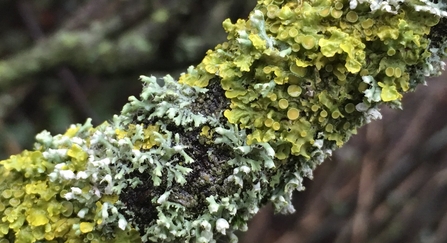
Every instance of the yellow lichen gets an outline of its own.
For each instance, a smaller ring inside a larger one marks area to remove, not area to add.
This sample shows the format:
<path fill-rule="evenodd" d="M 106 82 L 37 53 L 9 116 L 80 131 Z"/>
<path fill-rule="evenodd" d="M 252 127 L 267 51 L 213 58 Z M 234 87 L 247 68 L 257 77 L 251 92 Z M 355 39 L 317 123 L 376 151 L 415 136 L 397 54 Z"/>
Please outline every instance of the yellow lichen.
<path fill-rule="evenodd" d="M 278 101 L 278 105 L 280 109 L 287 109 L 288 105 L 289 107 L 289 102 L 285 99 L 281 99 Z"/>
<path fill-rule="evenodd" d="M 281 126 L 282 125 L 278 122 L 274 122 L 272 125 L 272 128 L 276 131 L 280 130 Z"/>
<path fill-rule="evenodd" d="M 287 93 L 292 97 L 297 97 L 301 94 L 302 90 L 298 85 L 290 85 L 287 89 Z"/>
<path fill-rule="evenodd" d="M 346 14 L 346 18 L 349 22 L 354 23 L 358 20 L 358 16 L 356 12 L 354 11 L 350 11 Z"/>
<path fill-rule="evenodd" d="M 274 125 L 274 120 L 270 118 L 266 118 L 268 119 L 265 119 L 264 124 L 266 127 L 272 127 L 273 123 Z"/>
<path fill-rule="evenodd" d="M 83 233 L 88 233 L 92 231 L 93 231 L 94 227 L 94 223 L 88 222 L 81 222 L 79 226 L 80 227 L 80 231 Z"/>
<path fill-rule="evenodd" d="M 298 119 L 299 115 L 299 110 L 295 108 L 290 108 L 287 112 L 287 116 L 290 120 L 294 120 Z"/>
<path fill-rule="evenodd" d="M 67 178 L 62 181 L 48 175 L 54 176 L 59 173 L 54 171 L 55 164 L 45 159 L 41 151 L 24 151 L 19 155 L 15 155 L 6 160 L 0 161 L 0 204 L 1 219 L 0 228 L 0 238 L 12 240 L 19 242 L 55 241 L 60 242 L 82 242 L 88 236 L 84 233 L 90 232 L 89 241 L 101 243 L 105 242 L 101 235 L 102 231 L 94 225 L 88 225 L 81 223 L 78 214 L 85 206 L 79 201 L 71 201 L 65 200 L 65 196 L 75 188 L 83 195 L 88 195 L 92 189 L 89 181 L 76 180 L 73 177 L 77 171 L 85 169 L 87 161 L 87 155 L 84 147 L 76 143 L 62 143 L 54 150 L 59 149 L 66 152 L 58 154 L 65 163 L 59 164 L 58 169 L 62 171 Z M 63 136 L 69 137 L 79 133 L 81 129 L 80 125 L 70 127 Z M 102 216 L 93 214 L 95 208 L 82 213 L 84 218 L 95 220 Z M 115 195 L 108 195 L 100 199 L 112 204 L 119 198 Z M 81 225 L 80 231 L 76 231 L 72 225 Z M 94 134 L 95 129 L 88 129 L 89 134 Z"/>
<path fill-rule="evenodd" d="M 272 175 L 283 168 L 289 169 L 289 164 L 298 161 L 296 167 L 313 166 L 319 162 L 312 158 L 343 144 L 355 131 L 357 127 L 367 122 L 374 113 L 377 105 L 388 102 L 398 105 L 403 93 L 415 87 L 416 69 L 426 63 L 431 54 L 430 41 L 427 37 L 430 28 L 440 20 L 423 11 L 414 11 L 403 1 L 394 14 L 379 9 L 377 14 L 366 11 L 365 4 L 352 9 L 348 1 L 304 1 L 260 0 L 249 20 L 239 20 L 234 24 L 228 19 L 222 24 L 228 33 L 228 41 L 207 52 L 206 56 L 198 66 L 181 75 L 179 83 L 197 87 L 208 87 L 211 79 L 220 81 L 222 92 L 230 103 L 223 114 L 229 123 L 225 127 L 240 131 L 241 138 L 246 136 L 246 141 L 230 138 L 237 149 L 254 157 L 253 148 L 272 147 L 278 160 L 268 166 Z M 183 151 L 181 141 L 176 133 L 178 146 L 173 146 L 164 140 L 169 135 L 162 134 L 163 125 L 151 125 L 155 112 L 140 124 L 128 123 L 109 133 L 110 137 L 93 149 L 104 150 L 108 157 L 103 160 L 87 154 L 90 149 L 87 145 L 97 137 L 94 129 L 83 135 L 92 139 L 72 139 L 84 130 L 79 126 L 71 126 L 63 136 L 64 141 L 51 147 L 52 154 L 45 150 L 46 142 L 42 142 L 36 151 L 27 151 L 0 162 L 0 211 L 2 215 L 0 223 L 0 237 L 19 242 L 39 242 L 43 241 L 66 242 L 141 242 L 138 232 L 127 227 L 127 223 L 120 222 L 121 229 L 107 226 L 110 206 L 118 202 L 118 195 L 112 194 L 123 188 L 107 188 L 117 178 L 124 175 L 110 177 L 108 164 L 115 155 L 108 152 L 111 141 L 121 144 L 128 144 L 133 154 L 121 162 L 120 166 L 126 167 L 134 157 L 140 164 L 150 159 L 140 156 L 143 151 L 163 149 Z M 182 162 L 158 165 L 159 161 L 147 161 L 157 167 L 153 171 L 142 166 L 138 168 L 142 172 L 151 171 L 154 186 L 177 183 L 183 185 L 186 181 L 182 174 L 163 176 L 164 170 L 173 165 L 186 171 L 191 169 L 182 166 Z M 108 174 L 101 181 L 93 182 L 86 170 L 93 166 L 89 158 L 107 164 L 100 173 Z M 190 132 L 212 141 L 214 128 L 208 126 L 212 121 L 199 122 Z M 175 232 L 162 229 L 160 238 Z M 254 161 L 252 169 L 259 171 L 258 161 Z M 98 188 L 105 188 L 109 191 L 97 193 Z M 113 236 L 110 240 L 103 237 L 103 233 Z M 181 102 L 176 109 L 184 109 Z M 163 115 L 172 115 L 168 109 Z M 217 114 L 217 120 L 225 119 Z M 292 155 L 300 158 L 288 159 Z M 215 87 L 209 87 L 215 93 Z M 185 95 L 180 92 L 177 97 Z"/>

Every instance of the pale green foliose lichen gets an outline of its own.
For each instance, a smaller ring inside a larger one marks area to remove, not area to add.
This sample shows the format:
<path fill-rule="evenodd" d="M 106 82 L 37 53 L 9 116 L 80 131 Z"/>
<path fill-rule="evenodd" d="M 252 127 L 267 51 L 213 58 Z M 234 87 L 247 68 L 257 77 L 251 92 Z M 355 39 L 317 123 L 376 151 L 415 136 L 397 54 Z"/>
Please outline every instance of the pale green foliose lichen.
<path fill-rule="evenodd" d="M 353 135 L 359 126 L 381 117 L 378 106 L 384 103 L 399 108 L 402 95 L 424 81 L 426 76 L 439 75 L 444 66 L 446 43 L 440 40 L 434 46 L 429 37 L 430 30 L 446 13 L 444 4 L 421 0 L 400 1 L 346 0 L 334 1 L 260 0 L 248 20 L 224 21 L 223 25 L 228 34 L 228 41 L 209 51 L 200 64 L 187 70 L 177 82 L 170 75 L 160 79 L 142 76 L 143 90 L 139 98 L 132 97 L 112 122 L 93 127 L 88 120 L 84 125 L 72 125 L 64 135 L 51 136 L 47 131 L 37 135 L 34 151 L 27 151 L 0 162 L 0 238 L 7 242 L 215 242 L 218 237 L 226 236 L 233 242 L 237 241 L 234 230 L 247 230 L 247 222 L 265 203 L 272 202 L 277 212 L 290 213 L 294 211 L 291 201 L 292 191 L 304 189 L 302 182 L 305 177 L 312 178 L 312 170 Z"/>

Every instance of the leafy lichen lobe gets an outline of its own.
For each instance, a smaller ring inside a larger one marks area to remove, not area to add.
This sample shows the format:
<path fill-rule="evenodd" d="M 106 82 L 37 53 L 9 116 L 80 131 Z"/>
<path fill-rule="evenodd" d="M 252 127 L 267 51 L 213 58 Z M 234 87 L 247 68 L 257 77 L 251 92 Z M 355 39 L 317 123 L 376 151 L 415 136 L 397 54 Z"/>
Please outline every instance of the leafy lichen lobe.
<path fill-rule="evenodd" d="M 291 155 L 309 158 L 316 135 L 321 133 L 325 141 L 340 146 L 363 124 L 371 119 L 359 115 L 375 108 L 378 103 L 388 103 L 398 107 L 403 93 L 413 88 L 422 81 L 413 71 L 415 66 L 423 65 L 431 54 L 428 49 L 429 41 L 427 37 L 431 27 L 439 21 L 439 17 L 426 12 L 415 11 L 411 3 L 403 4 L 397 12 L 378 11 L 372 12 L 368 4 L 360 4 L 353 10 L 348 1 L 281 1 L 261 0 L 249 20 L 238 20 L 235 24 L 227 20 L 222 24 L 228 33 L 228 41 L 207 52 L 207 55 L 194 71 L 189 72 L 180 77 L 180 82 L 202 87 L 208 86 L 207 79 L 215 75 L 221 78 L 221 83 L 226 95 L 231 101 L 230 108 L 225 111 L 225 116 L 230 122 L 250 131 L 247 140 L 248 144 L 267 142 L 273 146 L 279 159 L 284 159 Z"/>

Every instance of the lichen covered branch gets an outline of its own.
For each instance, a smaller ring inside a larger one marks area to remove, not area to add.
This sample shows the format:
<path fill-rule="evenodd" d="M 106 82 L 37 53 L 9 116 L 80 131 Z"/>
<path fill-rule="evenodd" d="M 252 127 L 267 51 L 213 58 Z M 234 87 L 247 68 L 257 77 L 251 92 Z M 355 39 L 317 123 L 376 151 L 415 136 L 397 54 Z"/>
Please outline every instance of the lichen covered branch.
<path fill-rule="evenodd" d="M 35 151 L 26 151 L 1 162 L 0 210 L 2 214 L 0 236 L 12 242 L 58 241 L 63 242 L 214 242 L 224 234 L 232 241 L 238 241 L 233 231 L 246 229 L 248 220 L 266 203 L 271 202 L 279 213 L 292 213 L 291 195 L 294 190 L 303 190 L 303 177 L 312 178 L 312 171 L 354 134 L 359 127 L 381 117 L 378 106 L 383 103 L 398 108 L 403 94 L 412 90 L 428 76 L 438 75 L 445 64 L 440 60 L 445 57 L 444 35 L 438 26 L 446 15 L 444 4 L 427 1 L 370 1 L 366 0 L 338 1 L 295 1 L 260 0 L 248 20 L 224 21 L 223 25 L 228 35 L 228 41 L 209 51 L 199 65 L 190 68 L 176 81 L 169 75 L 163 78 L 141 76 L 143 90 L 139 98 L 131 97 L 119 115 L 95 128 L 88 121 L 83 125 L 72 125 L 64 135 L 51 136 L 47 131 L 37 135 Z"/>

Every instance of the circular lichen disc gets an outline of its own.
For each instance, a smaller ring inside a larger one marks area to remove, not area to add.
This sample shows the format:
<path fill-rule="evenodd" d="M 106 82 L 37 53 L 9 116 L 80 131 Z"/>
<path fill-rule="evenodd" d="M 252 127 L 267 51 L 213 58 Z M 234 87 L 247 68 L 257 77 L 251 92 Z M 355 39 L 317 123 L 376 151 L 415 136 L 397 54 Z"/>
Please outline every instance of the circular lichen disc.
<path fill-rule="evenodd" d="M 348 103 L 345 107 L 345 111 L 348 113 L 352 113 L 355 109 L 355 105 L 352 103 Z"/>
<path fill-rule="evenodd" d="M 402 70 L 398 67 L 397 66 L 394 70 L 394 76 L 398 78 L 400 78 L 402 74 Z"/>
<path fill-rule="evenodd" d="M 274 121 L 273 119 L 269 118 L 268 118 L 264 121 L 264 125 L 267 127 L 271 127 L 273 125 Z"/>
<path fill-rule="evenodd" d="M 336 110 L 334 112 L 333 111 L 331 115 L 333 119 L 336 119 L 340 117 L 341 115 L 340 111 Z"/>
<path fill-rule="evenodd" d="M 358 16 L 356 12 L 352 11 L 349 11 L 346 16 L 346 18 L 349 22 L 354 23 L 358 20 Z"/>
<path fill-rule="evenodd" d="M 319 11 L 319 15 L 322 17 L 326 17 L 329 16 L 330 12 L 330 8 L 325 8 Z"/>
<path fill-rule="evenodd" d="M 278 102 L 278 104 L 279 108 L 284 109 L 288 109 L 286 108 L 290 105 L 289 104 L 288 100 L 284 99 L 280 99 Z"/>
<path fill-rule="evenodd" d="M 390 67 L 388 67 L 387 69 L 386 67 L 385 73 L 388 77 L 392 77 L 394 74 L 394 70 L 395 72 L 394 68 Z"/>
<path fill-rule="evenodd" d="M 280 129 L 281 127 L 280 123 L 279 122 L 275 122 L 272 124 L 272 128 L 276 131 Z"/>
<path fill-rule="evenodd" d="M 313 49 L 311 48 L 315 47 L 316 42 L 314 37 L 309 35 L 307 35 L 301 38 L 302 43 L 301 43 L 304 48 L 308 50 Z"/>
<path fill-rule="evenodd" d="M 331 15 L 332 17 L 337 19 L 341 17 L 343 13 L 343 11 L 335 9 L 332 9 L 331 11 Z"/>
<path fill-rule="evenodd" d="M 291 120 L 295 120 L 298 119 L 299 115 L 299 110 L 295 108 L 290 108 L 287 113 L 287 117 Z"/>
<path fill-rule="evenodd" d="M 292 97 L 297 97 L 301 94 L 302 90 L 298 85 L 290 85 L 287 90 L 287 93 Z"/>

